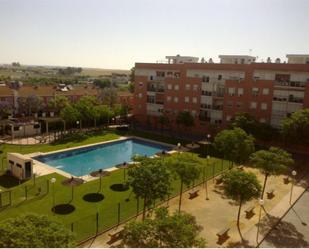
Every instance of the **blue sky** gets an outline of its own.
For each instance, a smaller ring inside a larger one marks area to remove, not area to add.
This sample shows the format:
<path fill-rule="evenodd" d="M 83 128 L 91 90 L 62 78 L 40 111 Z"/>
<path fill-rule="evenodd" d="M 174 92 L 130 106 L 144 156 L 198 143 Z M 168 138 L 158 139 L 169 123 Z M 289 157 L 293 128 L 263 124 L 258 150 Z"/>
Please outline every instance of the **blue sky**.
<path fill-rule="evenodd" d="M 23 64 L 57 65 L 128 69 L 134 66 L 134 62 L 153 62 L 164 59 L 165 55 L 189 55 L 208 58 L 213 57 L 216 61 L 219 54 L 249 54 L 249 49 L 253 49 L 251 54 L 265 60 L 269 55 L 273 59 L 280 56 L 283 60 L 286 53 L 309 53 L 309 0 L 155 0 L 0 0 L 0 63 L 9 63 L 13 61 L 18 61 Z"/>

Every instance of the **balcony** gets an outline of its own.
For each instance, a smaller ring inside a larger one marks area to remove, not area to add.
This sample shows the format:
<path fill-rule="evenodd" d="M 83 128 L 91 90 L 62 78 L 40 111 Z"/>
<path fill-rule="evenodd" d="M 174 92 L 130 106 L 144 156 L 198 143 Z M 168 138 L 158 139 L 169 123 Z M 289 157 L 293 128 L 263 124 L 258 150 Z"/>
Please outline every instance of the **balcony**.
<path fill-rule="evenodd" d="M 210 122 L 211 119 L 209 119 L 211 118 L 203 115 L 199 115 L 199 120 L 201 121 Z"/>
<path fill-rule="evenodd" d="M 275 88 L 276 87 L 291 88 L 304 89 L 305 87 L 306 82 L 296 81 L 275 81 L 274 84 Z"/>
<path fill-rule="evenodd" d="M 158 87 L 148 86 L 147 89 L 147 91 L 152 92 L 163 92 L 166 90 L 162 87 Z"/>

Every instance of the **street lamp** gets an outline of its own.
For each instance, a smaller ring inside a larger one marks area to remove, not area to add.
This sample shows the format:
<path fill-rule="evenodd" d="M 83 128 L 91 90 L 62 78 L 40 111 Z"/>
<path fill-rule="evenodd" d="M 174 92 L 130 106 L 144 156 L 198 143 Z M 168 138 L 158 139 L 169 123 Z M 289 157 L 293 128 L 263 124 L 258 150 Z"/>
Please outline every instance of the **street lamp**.
<path fill-rule="evenodd" d="M 207 173 L 206 175 L 205 187 L 206 195 L 206 200 L 209 200 L 208 194 L 208 190 L 207 177 Z M 207 164 L 207 169 L 209 165 L 209 161 L 210 157 L 208 154 L 207 158 L 207 162 L 206 160 Z M 207 172 L 207 170 L 205 171 Z"/>
<path fill-rule="evenodd" d="M 77 126 L 81 123 L 80 122 L 78 119 L 76 122 Z"/>
<path fill-rule="evenodd" d="M 180 153 L 181 143 L 177 143 L 178 153 Z"/>
<path fill-rule="evenodd" d="M 294 170 L 291 172 L 293 177 L 292 179 L 292 183 L 290 195 L 290 199 L 289 202 L 291 206 L 292 198 L 293 189 L 295 182 L 295 177 L 297 174 L 298 173 Z"/>
<path fill-rule="evenodd" d="M 56 178 L 52 177 L 54 178 L 51 178 L 50 182 L 52 183 L 52 193 L 53 191 L 52 195 L 53 193 L 52 199 L 53 197 L 53 205 L 52 210 L 54 213 L 55 209 L 54 211 L 55 205 L 55 190 L 54 186 L 56 182 Z"/>
<path fill-rule="evenodd" d="M 263 199 L 259 199 L 259 200 L 258 202 L 260 206 L 259 217 L 257 229 L 257 233 L 256 240 L 257 244 L 259 243 L 258 239 L 259 235 L 260 222 L 261 216 L 261 212 L 264 205 L 264 201 Z"/>

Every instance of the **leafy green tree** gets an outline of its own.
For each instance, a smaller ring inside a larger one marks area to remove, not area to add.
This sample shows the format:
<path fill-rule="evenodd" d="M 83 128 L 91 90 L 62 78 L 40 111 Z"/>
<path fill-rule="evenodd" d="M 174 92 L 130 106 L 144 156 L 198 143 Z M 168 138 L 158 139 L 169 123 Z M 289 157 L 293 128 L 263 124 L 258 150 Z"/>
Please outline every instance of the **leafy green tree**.
<path fill-rule="evenodd" d="M 170 121 L 169 120 L 168 116 L 167 116 L 163 114 L 159 116 L 158 121 L 161 127 L 161 132 L 163 132 L 164 127 L 169 124 Z"/>
<path fill-rule="evenodd" d="M 71 124 L 72 124 L 79 120 L 81 115 L 80 114 L 78 110 L 74 107 L 71 105 L 69 105 L 67 106 L 61 110 L 60 115 L 60 116 L 66 123 Z"/>
<path fill-rule="evenodd" d="M 282 125 L 282 132 L 283 136 L 287 142 L 300 143 L 300 144 L 309 145 L 309 108 L 308 108 L 295 112 L 289 117 L 283 120 Z"/>
<path fill-rule="evenodd" d="M 35 248 L 33 247 L 41 248 L 54 248 L 75 247 L 76 245 L 75 239 L 71 232 L 65 228 L 63 224 L 52 220 L 49 217 L 45 216 L 30 214 L 18 216 L 17 217 L 4 220 L 0 223 L 0 248 Z"/>
<path fill-rule="evenodd" d="M 270 147 L 270 149 L 268 150 L 260 150 L 254 153 L 250 156 L 250 160 L 253 166 L 259 169 L 265 175 L 262 193 L 261 197 L 263 200 L 263 197 L 266 185 L 267 180 L 270 175 L 279 175 L 285 172 L 288 168 L 290 166 L 294 163 L 291 154 L 279 148 L 275 147 Z"/>
<path fill-rule="evenodd" d="M 70 103 L 67 97 L 65 96 L 60 95 L 56 95 L 54 98 L 49 101 L 48 106 L 48 107 L 56 113 L 58 114 L 64 108 L 70 104 Z"/>
<path fill-rule="evenodd" d="M 105 123 L 105 124 L 109 122 L 110 118 L 114 116 L 114 112 L 106 105 L 97 105 L 99 106 L 95 106 L 95 111 L 97 112 L 96 116 L 97 114 L 98 120 L 99 120 L 104 123 Z"/>
<path fill-rule="evenodd" d="M 141 161 L 141 165 L 137 167 L 130 168 L 128 174 L 129 178 L 129 182 L 137 198 L 141 198 L 144 200 L 143 215 L 143 220 L 145 219 L 146 209 L 154 203 L 156 199 L 163 199 L 169 193 L 170 187 L 171 178 L 169 170 L 163 164 L 161 160 L 155 159 L 150 159 Z"/>
<path fill-rule="evenodd" d="M 236 127 L 243 129 L 246 133 L 250 134 L 259 139 L 264 140 L 272 140 L 277 134 L 277 130 L 272 127 L 269 124 L 265 123 L 261 123 L 256 120 L 253 116 L 248 113 L 236 113 L 234 117 L 232 119 L 230 125 L 231 128 L 238 128 Z"/>
<path fill-rule="evenodd" d="M 237 170 L 231 170 L 223 175 L 222 179 L 223 181 L 223 185 L 225 193 L 228 197 L 238 202 L 239 206 L 237 218 L 237 227 L 242 241 L 244 241 L 240 228 L 240 217 L 242 205 L 246 202 L 254 198 L 258 198 L 260 194 L 261 190 L 261 186 L 255 174 Z"/>
<path fill-rule="evenodd" d="M 13 109 L 13 105 L 10 103 L 6 101 L 0 101 L 0 119 L 5 118 L 12 113 Z"/>
<path fill-rule="evenodd" d="M 107 105 L 111 108 L 117 103 L 117 99 L 118 97 L 116 88 L 112 87 L 108 88 L 105 88 L 101 90 L 100 94 L 100 98 L 103 104 Z"/>
<path fill-rule="evenodd" d="M 205 240 L 197 237 L 199 233 L 203 228 L 197 224 L 195 217 L 190 214 L 184 213 L 174 213 L 173 215 L 169 215 L 167 208 L 160 208 L 155 211 L 155 219 L 147 219 L 143 221 L 133 221 L 125 225 L 122 235 L 123 239 L 123 244 L 125 247 L 146 248 L 155 248 L 153 247 L 162 248 L 178 248 L 205 247 Z"/>
<path fill-rule="evenodd" d="M 103 89 L 111 86 L 111 81 L 108 79 L 95 79 L 93 82 L 95 85 Z"/>
<path fill-rule="evenodd" d="M 94 108 L 98 103 L 96 97 L 92 96 L 84 96 L 75 104 L 75 108 L 79 111 L 81 120 L 84 122 L 86 122 L 89 120 L 95 120 L 97 116 L 96 109 Z"/>
<path fill-rule="evenodd" d="M 250 154 L 254 152 L 255 148 L 254 147 L 254 138 L 250 135 L 249 135 L 243 130 L 239 128 L 235 128 L 230 130 L 224 130 L 217 134 L 214 140 L 214 146 L 218 152 L 224 155 L 224 158 L 229 160 L 233 163 L 239 163 L 237 164 L 243 163 L 248 160 Z"/>
<path fill-rule="evenodd" d="M 189 111 L 181 111 L 183 112 L 179 112 L 176 118 L 176 120 L 177 124 L 178 124 L 182 125 L 186 127 L 190 127 L 194 125 L 194 119 L 192 115 Z"/>
<path fill-rule="evenodd" d="M 128 84 L 128 88 L 129 92 L 134 93 L 134 83 L 130 82 Z"/>
<path fill-rule="evenodd" d="M 135 67 L 132 67 L 130 71 L 129 80 L 131 83 L 135 82 Z"/>
<path fill-rule="evenodd" d="M 168 158 L 166 160 L 167 165 L 170 167 L 175 174 L 180 180 L 180 190 L 179 205 L 178 210 L 180 213 L 182 201 L 183 187 L 184 183 L 187 186 L 191 185 L 196 180 L 197 180 L 200 174 L 201 170 L 201 161 L 195 154 L 187 153 L 181 153 Z"/>

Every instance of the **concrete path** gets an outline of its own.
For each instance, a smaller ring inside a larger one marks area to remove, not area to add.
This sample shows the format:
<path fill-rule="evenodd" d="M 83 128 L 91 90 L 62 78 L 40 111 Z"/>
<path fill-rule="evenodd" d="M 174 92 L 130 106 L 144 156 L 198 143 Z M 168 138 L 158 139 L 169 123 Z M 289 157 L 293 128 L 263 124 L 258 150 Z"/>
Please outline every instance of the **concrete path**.
<path fill-rule="evenodd" d="M 238 207 L 237 203 L 225 197 L 221 186 L 215 185 L 211 179 L 208 183 L 208 192 L 209 200 L 206 200 L 206 191 L 205 186 L 198 187 L 199 191 L 199 196 L 191 200 L 188 197 L 188 193 L 184 193 L 183 198 L 182 210 L 195 216 L 198 223 L 204 227 L 199 236 L 206 238 L 207 243 L 207 247 L 238 247 L 245 246 L 239 243 L 240 239 L 236 224 Z M 265 211 L 272 217 L 280 217 L 290 208 L 289 201 L 291 187 L 291 183 L 287 184 L 283 184 L 283 176 L 277 177 L 270 177 L 268 181 L 266 191 L 272 188 L 276 188 L 275 197 L 271 199 L 265 198 Z M 247 242 L 246 246 L 257 246 L 256 239 L 259 208 L 258 200 L 254 200 L 243 205 L 240 222 L 240 225 L 243 236 Z M 120 228 L 108 232 L 98 236 L 95 239 L 83 244 L 82 247 L 115 247 L 119 241 L 114 244 L 108 244 L 110 238 L 109 234 L 119 231 Z M 295 186 L 293 192 L 293 202 L 302 194 L 309 180 L 307 178 L 307 182 L 303 181 Z M 216 234 L 226 227 L 230 228 L 229 235 L 230 238 L 222 244 L 218 244 L 218 238 Z M 177 197 L 168 202 L 170 212 L 176 211 L 178 207 L 178 197 Z M 245 210 L 250 207 L 254 207 L 254 217 L 246 218 Z M 266 222 L 262 228 L 259 240 L 261 240 L 270 227 Z M 253 171 L 262 183 L 264 177 L 255 169 L 246 168 L 245 171 Z M 265 212 L 262 212 L 262 221 L 266 220 Z"/>

